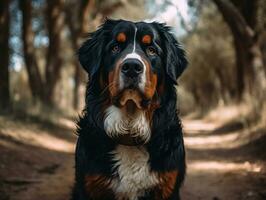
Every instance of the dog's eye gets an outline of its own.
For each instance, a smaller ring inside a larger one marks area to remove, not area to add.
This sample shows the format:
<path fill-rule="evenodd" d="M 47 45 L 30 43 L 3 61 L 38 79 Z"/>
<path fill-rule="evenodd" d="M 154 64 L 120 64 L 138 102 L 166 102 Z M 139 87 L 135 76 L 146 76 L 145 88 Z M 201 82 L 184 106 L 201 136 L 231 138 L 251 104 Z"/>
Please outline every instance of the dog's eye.
<path fill-rule="evenodd" d="M 116 45 L 112 47 L 112 52 L 114 53 L 118 53 L 120 51 L 120 47 L 117 45 Z"/>
<path fill-rule="evenodd" d="M 150 46 L 148 48 L 147 46 L 146 53 L 149 55 L 156 55 L 156 49 L 154 47 Z"/>

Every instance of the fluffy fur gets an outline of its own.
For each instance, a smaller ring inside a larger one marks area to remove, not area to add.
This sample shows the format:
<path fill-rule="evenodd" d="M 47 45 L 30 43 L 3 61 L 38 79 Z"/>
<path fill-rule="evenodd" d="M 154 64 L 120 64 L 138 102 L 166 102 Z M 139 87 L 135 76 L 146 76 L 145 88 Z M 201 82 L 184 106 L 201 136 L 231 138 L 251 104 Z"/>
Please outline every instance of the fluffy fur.
<path fill-rule="evenodd" d="M 184 179 L 185 173 L 185 154 L 181 124 L 176 109 L 177 96 L 175 87 L 178 78 L 184 70 L 187 64 L 184 52 L 170 32 L 170 28 L 163 24 L 139 22 L 135 23 L 122 20 L 107 20 L 97 31 L 91 34 L 89 39 L 83 44 L 78 53 L 80 62 L 84 69 L 88 72 L 90 81 L 87 86 L 86 99 L 86 106 L 83 113 L 78 122 L 78 138 L 76 150 L 76 181 L 73 191 L 72 200 L 96 200 L 105 199 L 110 200 L 179 200 L 179 189 Z M 129 96 L 130 101 L 124 107 L 119 100 L 125 93 L 127 83 L 131 81 L 121 75 L 121 66 L 125 57 L 133 52 L 143 61 L 146 72 L 142 73 L 140 79 L 134 79 L 132 83 L 136 89 L 135 97 Z M 138 138 L 143 142 L 132 146 L 124 145 L 117 137 L 124 135 L 130 138 Z M 138 38 L 148 34 L 151 36 L 154 52 L 140 41 L 152 42 Z M 113 48 L 113 42 L 117 34 L 123 32 L 123 43 L 119 43 L 119 52 L 117 47 Z M 145 85 L 141 85 L 143 81 L 145 76 Z"/>
<path fill-rule="evenodd" d="M 134 137 L 140 136 L 145 142 L 149 140 L 151 135 L 151 131 L 150 128 L 149 123 L 147 120 L 143 111 L 139 111 L 133 115 L 127 115 L 124 113 L 118 108 L 112 105 L 106 109 L 105 114 L 104 124 L 104 128 L 106 132 L 110 137 L 114 137 L 119 135 L 130 134 Z"/>
<path fill-rule="evenodd" d="M 149 189 L 156 186 L 159 182 L 159 178 L 157 173 L 151 171 L 148 163 L 149 159 L 149 154 L 144 147 L 130 147 L 123 145 L 118 145 L 114 151 L 112 152 L 113 156 L 113 160 L 115 163 L 113 167 L 115 168 L 115 174 L 116 178 L 112 180 L 111 187 L 116 195 L 117 199 L 128 198 L 132 200 L 136 200 L 140 197 L 145 195 L 145 190 Z"/>

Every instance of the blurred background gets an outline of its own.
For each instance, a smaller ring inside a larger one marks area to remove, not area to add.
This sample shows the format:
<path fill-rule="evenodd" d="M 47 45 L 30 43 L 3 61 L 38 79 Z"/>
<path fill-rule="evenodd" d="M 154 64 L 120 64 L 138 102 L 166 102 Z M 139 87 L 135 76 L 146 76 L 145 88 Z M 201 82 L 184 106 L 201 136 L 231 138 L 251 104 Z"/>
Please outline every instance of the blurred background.
<path fill-rule="evenodd" d="M 183 119 L 188 157 L 188 175 L 182 193 L 183 199 L 266 199 L 266 90 L 266 1 L 261 0 L 108 0 L 0 0 L 0 196 L 0 200 L 17 199 L 31 200 L 40 199 L 68 199 L 73 180 L 73 152 L 76 138 L 74 134 L 75 122 L 84 105 L 84 98 L 87 75 L 80 66 L 75 53 L 89 32 L 95 31 L 105 18 L 124 19 L 135 21 L 155 21 L 164 22 L 173 27 L 173 32 L 187 52 L 189 66 L 179 81 L 178 92 L 178 106 Z"/>

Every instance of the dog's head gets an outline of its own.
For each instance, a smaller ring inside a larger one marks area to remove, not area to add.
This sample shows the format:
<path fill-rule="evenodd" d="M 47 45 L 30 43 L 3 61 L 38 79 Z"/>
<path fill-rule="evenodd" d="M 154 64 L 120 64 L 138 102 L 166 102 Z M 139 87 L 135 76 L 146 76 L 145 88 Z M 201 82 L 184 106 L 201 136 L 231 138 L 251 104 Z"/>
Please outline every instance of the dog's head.
<path fill-rule="evenodd" d="M 96 31 L 90 35 L 90 37 L 82 46 L 79 51 L 79 59 L 82 66 L 89 73 L 90 82 L 95 84 L 100 91 L 99 95 L 106 94 L 106 102 L 103 106 L 104 119 L 104 129 L 109 136 L 118 138 L 121 142 L 133 139 L 143 142 L 147 142 L 150 137 L 150 127 L 152 123 L 152 113 L 160 105 L 159 98 L 164 93 L 167 86 L 177 84 L 177 79 L 182 73 L 186 67 L 187 63 L 184 52 L 180 47 L 178 43 L 170 32 L 170 28 L 164 25 L 156 22 L 152 23 L 139 22 L 135 23 L 129 21 L 119 20 L 106 20 L 104 24 Z"/>

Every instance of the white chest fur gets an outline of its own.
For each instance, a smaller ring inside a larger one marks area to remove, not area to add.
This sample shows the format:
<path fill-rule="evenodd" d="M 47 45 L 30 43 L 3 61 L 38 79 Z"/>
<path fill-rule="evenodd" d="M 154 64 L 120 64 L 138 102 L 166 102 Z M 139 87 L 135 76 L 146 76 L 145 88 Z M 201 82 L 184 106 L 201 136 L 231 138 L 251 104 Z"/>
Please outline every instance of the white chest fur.
<path fill-rule="evenodd" d="M 133 116 L 129 116 L 121 111 L 121 109 L 117 107 L 112 105 L 106 109 L 105 114 L 104 124 L 104 128 L 106 132 L 110 137 L 114 137 L 127 134 L 131 134 L 131 136 L 135 137 L 139 137 L 143 139 L 143 141 L 148 141 L 150 137 L 151 132 L 149 123 L 145 116 L 145 114 L 143 111 L 139 111 Z"/>
<path fill-rule="evenodd" d="M 112 152 L 113 156 L 113 160 L 116 162 L 115 166 L 118 170 L 114 173 L 117 173 L 118 177 L 112 181 L 111 186 L 118 199 L 128 198 L 130 200 L 136 200 L 144 194 L 144 190 L 152 187 L 156 185 L 159 181 L 158 177 L 155 173 L 151 172 L 148 163 L 149 157 L 149 153 L 142 147 L 134 147 L 128 146 L 118 145 L 116 149 Z"/>

